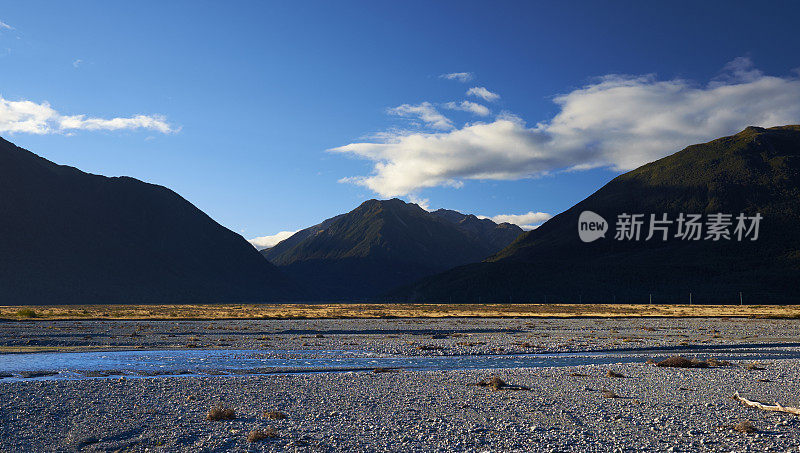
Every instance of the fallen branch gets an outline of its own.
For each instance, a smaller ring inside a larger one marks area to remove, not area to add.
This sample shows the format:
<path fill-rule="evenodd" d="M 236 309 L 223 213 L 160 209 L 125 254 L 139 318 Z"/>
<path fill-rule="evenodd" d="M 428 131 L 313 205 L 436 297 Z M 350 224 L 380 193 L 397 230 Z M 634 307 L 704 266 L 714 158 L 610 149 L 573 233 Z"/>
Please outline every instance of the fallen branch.
<path fill-rule="evenodd" d="M 800 415 L 800 408 L 789 407 L 785 407 L 776 402 L 774 406 L 766 405 L 760 402 L 752 401 L 740 396 L 737 390 L 732 398 L 733 399 L 740 402 L 749 407 L 752 407 L 763 410 L 768 411 L 782 412 L 796 415 Z"/>

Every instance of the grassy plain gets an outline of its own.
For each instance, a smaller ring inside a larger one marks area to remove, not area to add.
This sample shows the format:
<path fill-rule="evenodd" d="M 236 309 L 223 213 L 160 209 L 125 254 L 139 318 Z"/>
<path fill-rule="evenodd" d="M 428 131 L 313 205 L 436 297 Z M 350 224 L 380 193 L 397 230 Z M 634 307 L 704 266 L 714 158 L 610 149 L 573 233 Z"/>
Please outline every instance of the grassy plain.
<path fill-rule="evenodd" d="M 515 317 L 710 317 L 795 318 L 800 318 L 800 305 L 713 305 L 581 304 L 398 304 L 327 303 L 323 304 L 195 304 L 173 305 L 65 305 L 35 306 L 0 306 L 0 320 L 77 320 L 81 319 L 138 320 L 171 320 L 194 319 L 204 320 L 225 319 L 281 319 L 304 318 L 308 319 L 365 318 L 378 318 Z"/>

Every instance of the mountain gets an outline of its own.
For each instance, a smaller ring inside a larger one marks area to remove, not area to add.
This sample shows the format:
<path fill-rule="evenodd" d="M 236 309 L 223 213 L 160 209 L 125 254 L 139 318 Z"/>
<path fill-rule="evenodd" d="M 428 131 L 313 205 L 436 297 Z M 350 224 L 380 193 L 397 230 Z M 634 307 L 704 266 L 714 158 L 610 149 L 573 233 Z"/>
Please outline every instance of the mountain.
<path fill-rule="evenodd" d="M 55 164 L 0 138 L 0 288 L 0 304 L 182 303 L 203 302 L 236 302 L 282 300 L 297 296 L 294 285 L 240 236 L 221 226 L 180 196 L 166 188 L 127 177 L 112 178 L 85 173 L 75 168 Z"/>
<path fill-rule="evenodd" d="M 315 296 L 319 299 L 338 300 L 376 296 L 396 286 L 407 284 L 421 277 L 467 263 L 480 261 L 508 244 L 523 231 L 518 227 L 508 224 L 497 225 L 490 220 L 482 220 L 455 212 L 442 210 L 431 213 L 414 204 L 408 204 L 398 199 L 366 201 L 351 212 L 337 216 L 299 232 L 274 247 L 261 251 L 265 257 L 298 282 L 306 282 L 307 286 L 316 290 Z"/>
<path fill-rule="evenodd" d="M 488 245 L 490 249 L 498 250 L 502 249 L 516 239 L 523 231 L 519 226 L 508 223 L 504 223 L 498 224 L 488 219 L 480 219 L 474 215 L 470 214 L 463 214 L 453 210 L 439 209 L 430 213 L 436 216 L 442 218 L 454 224 L 460 229 L 472 235 L 480 241 Z"/>
<path fill-rule="evenodd" d="M 480 263 L 459 267 L 425 279 L 390 294 L 395 300 L 481 302 L 649 302 L 651 296 L 654 303 L 689 303 L 689 292 L 694 303 L 739 303 L 740 293 L 744 303 L 800 303 L 800 126 L 765 128 L 750 127 L 735 135 L 696 145 L 621 175 L 581 202 L 532 231 L 525 233 L 502 251 Z M 734 234 L 740 212 L 749 217 L 761 215 L 758 240 L 706 240 L 709 222 L 715 213 L 732 214 L 730 232 Z M 585 244 L 578 236 L 579 217 L 583 211 L 591 211 L 605 218 L 609 229 L 605 237 Z M 641 240 L 615 240 L 619 214 L 645 214 Z M 701 241 L 676 238 L 678 216 L 682 214 L 702 214 L 703 229 Z M 651 214 L 673 220 L 667 241 L 658 233 L 647 242 Z"/>

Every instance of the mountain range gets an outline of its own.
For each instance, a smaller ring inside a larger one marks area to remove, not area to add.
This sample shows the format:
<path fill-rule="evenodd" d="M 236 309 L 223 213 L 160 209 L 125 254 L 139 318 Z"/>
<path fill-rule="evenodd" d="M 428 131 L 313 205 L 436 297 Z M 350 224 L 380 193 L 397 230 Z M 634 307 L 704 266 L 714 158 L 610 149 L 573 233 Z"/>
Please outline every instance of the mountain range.
<path fill-rule="evenodd" d="M 75 168 L 55 164 L 0 138 L 0 304 L 188 303 L 201 302 L 254 302 L 284 300 L 302 297 L 302 291 L 265 259 L 243 238 L 220 225 L 170 189 L 126 177 L 112 178 L 85 173 Z"/>
<path fill-rule="evenodd" d="M 576 302 L 688 303 L 796 303 L 800 297 L 798 285 L 800 281 L 800 125 L 768 128 L 749 127 L 738 134 L 693 146 L 619 176 L 584 200 L 535 229 L 522 235 L 506 248 L 482 262 L 461 266 L 427 278 L 389 294 L 390 300 L 437 302 Z M 592 242 L 582 242 L 578 233 L 580 215 L 585 211 L 596 213 L 609 223 L 607 235 Z M 640 240 L 615 239 L 621 216 L 640 213 L 645 221 Z M 677 220 L 681 215 L 700 214 L 705 229 L 699 241 L 678 237 Z M 732 239 L 708 240 L 709 222 L 716 214 L 730 215 Z M 760 216 L 758 239 L 752 240 L 753 234 L 740 240 L 734 234 L 739 214 L 749 218 Z M 651 215 L 673 222 L 656 224 L 670 229 L 666 241 L 659 229 L 651 240 L 646 240 Z"/>
<path fill-rule="evenodd" d="M 429 212 L 415 204 L 396 199 L 386 200 L 368 200 L 350 212 L 329 219 L 319 224 L 300 231 L 273 247 L 262 251 L 264 256 L 289 276 L 313 292 L 313 298 L 324 300 L 344 300 L 373 298 L 401 285 L 410 283 L 418 279 L 459 265 L 481 261 L 509 244 L 523 232 L 519 226 L 506 223 L 497 224 L 490 220 L 445 209 Z"/>
<path fill-rule="evenodd" d="M 172 190 L 127 177 L 106 177 L 55 164 L 0 138 L 0 304 L 261 302 L 299 300 L 352 300 L 438 302 L 505 302 L 756 303 L 797 303 L 800 278 L 800 125 L 768 128 L 749 127 L 738 134 L 696 145 L 616 177 L 589 197 L 535 229 L 524 233 L 518 226 L 442 209 L 431 212 L 398 199 L 365 201 L 354 210 L 305 229 L 260 254 L 239 235 L 223 227 Z M 702 235 L 694 239 L 679 235 L 683 217 L 701 218 Z M 587 243 L 578 231 L 586 215 L 604 229 Z M 727 216 L 729 237 L 714 241 L 711 233 L 715 216 Z M 641 237 L 625 237 L 622 226 L 632 215 L 641 216 Z M 758 237 L 751 228 L 739 239 L 736 228 L 738 218 L 759 219 Z M 647 228 L 661 219 L 664 232 Z"/>

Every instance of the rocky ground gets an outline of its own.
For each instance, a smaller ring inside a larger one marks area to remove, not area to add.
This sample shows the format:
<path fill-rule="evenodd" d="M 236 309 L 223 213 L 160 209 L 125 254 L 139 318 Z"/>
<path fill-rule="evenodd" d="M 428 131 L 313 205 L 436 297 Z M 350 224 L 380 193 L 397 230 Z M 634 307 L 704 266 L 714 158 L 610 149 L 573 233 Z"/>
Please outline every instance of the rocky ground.
<path fill-rule="evenodd" d="M 339 451 L 720 451 L 800 451 L 800 416 L 756 410 L 729 398 L 736 391 L 751 399 L 800 407 L 800 360 L 761 361 L 759 370 L 742 366 L 696 369 L 659 368 L 645 363 L 503 370 L 362 372 L 253 376 L 166 376 L 147 378 L 60 380 L 0 380 L 0 451 Z M 692 344 L 800 343 L 800 320 L 652 319 L 565 319 L 561 320 L 487 319 L 395 320 L 319 320 L 184 322 L 50 322 L 0 323 L 0 344 L 7 347 L 112 348 L 219 347 L 249 349 L 342 349 L 405 354 L 482 354 L 560 350 L 576 350 Z M 524 390 L 508 390 L 472 385 L 493 375 Z M 210 421 L 205 418 L 215 404 L 236 411 L 233 420 Z M 275 436 L 249 443 L 248 434 L 256 429 L 268 434 Z M 286 414 L 280 421 L 263 417 L 266 410 Z M 753 425 L 754 433 L 736 431 L 745 421 Z M 609 370 L 625 377 L 608 377 Z"/>
<path fill-rule="evenodd" d="M 36 321 L 0 322 L 0 350 L 57 350 L 202 348 L 253 349 L 354 350 L 407 355 L 446 355 L 581 351 L 614 348 L 635 348 L 664 346 L 800 342 L 800 319 L 658 318 L 625 318 L 615 319 L 581 318 L 563 319 L 488 318 L 402 319 L 245 320 L 199 321 Z"/>

